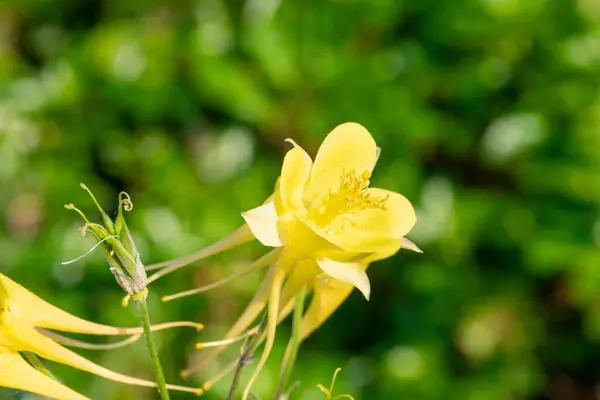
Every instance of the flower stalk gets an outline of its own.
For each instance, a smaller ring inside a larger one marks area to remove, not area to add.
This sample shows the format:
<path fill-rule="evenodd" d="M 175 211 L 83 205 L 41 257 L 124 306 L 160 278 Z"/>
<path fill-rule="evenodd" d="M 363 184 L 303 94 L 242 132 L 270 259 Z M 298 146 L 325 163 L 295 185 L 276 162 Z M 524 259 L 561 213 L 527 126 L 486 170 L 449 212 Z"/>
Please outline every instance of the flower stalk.
<path fill-rule="evenodd" d="M 124 192 L 119 193 L 118 213 L 114 221 L 102 208 L 91 192 L 85 185 L 81 184 L 82 188 L 87 191 L 100 212 L 104 225 L 90 222 L 81 211 L 71 204 L 67 205 L 67 209 L 73 209 L 81 215 L 85 222 L 82 233 L 90 231 L 104 251 L 110 270 L 117 282 L 127 294 L 136 304 L 148 350 L 153 366 L 159 392 L 162 400 L 170 400 L 166 381 L 158 354 L 152 331 L 147 303 L 148 290 L 147 286 L 149 282 L 146 273 L 145 269 L 131 233 L 124 218 L 124 213 L 133 210 L 133 204 L 128 194 Z"/>
<path fill-rule="evenodd" d="M 132 297 L 136 304 L 143 329 L 149 354 L 152 361 L 159 392 L 162 400 L 170 400 L 166 382 L 152 333 L 148 308 L 147 305 L 147 288 L 145 292 L 132 296 Z"/>

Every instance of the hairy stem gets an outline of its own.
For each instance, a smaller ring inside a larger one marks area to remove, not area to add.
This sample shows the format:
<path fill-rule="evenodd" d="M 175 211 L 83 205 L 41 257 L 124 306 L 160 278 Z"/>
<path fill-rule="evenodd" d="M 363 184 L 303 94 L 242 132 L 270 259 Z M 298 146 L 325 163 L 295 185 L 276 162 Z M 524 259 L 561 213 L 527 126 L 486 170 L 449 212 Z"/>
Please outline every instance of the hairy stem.
<path fill-rule="evenodd" d="M 150 357 L 152 361 L 160 395 L 162 400 L 170 400 L 166 382 L 152 333 L 149 315 L 146 298 L 147 292 L 139 299 L 133 298 L 136 302 L 147 345 Z"/>

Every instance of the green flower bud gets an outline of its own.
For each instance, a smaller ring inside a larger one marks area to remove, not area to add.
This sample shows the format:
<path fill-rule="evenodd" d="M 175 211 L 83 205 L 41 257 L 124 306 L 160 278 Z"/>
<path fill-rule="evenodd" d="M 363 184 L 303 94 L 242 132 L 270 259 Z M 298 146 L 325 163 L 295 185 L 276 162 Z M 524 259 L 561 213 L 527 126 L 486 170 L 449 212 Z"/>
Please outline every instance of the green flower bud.
<path fill-rule="evenodd" d="M 104 225 L 90 222 L 82 211 L 77 208 L 72 204 L 66 205 L 65 208 L 74 210 L 80 214 L 86 223 L 81 230 L 83 235 L 90 231 L 104 252 L 110 268 L 118 283 L 134 300 L 145 298 L 147 291 L 147 276 L 133 238 L 124 218 L 124 212 L 132 211 L 133 205 L 128 194 L 124 192 L 119 193 L 119 203 L 117 216 L 114 222 L 110 217 L 101 207 L 91 192 L 85 185 L 81 184 L 82 188 L 88 192 L 101 214 Z"/>

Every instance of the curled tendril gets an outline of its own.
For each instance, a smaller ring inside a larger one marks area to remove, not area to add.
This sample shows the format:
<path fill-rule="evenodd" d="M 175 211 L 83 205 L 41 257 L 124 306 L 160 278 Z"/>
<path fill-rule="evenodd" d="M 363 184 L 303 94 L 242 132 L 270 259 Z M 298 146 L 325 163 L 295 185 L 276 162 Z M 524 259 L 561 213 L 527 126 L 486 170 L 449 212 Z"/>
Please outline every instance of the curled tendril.
<path fill-rule="evenodd" d="M 124 210 L 128 212 L 132 210 L 133 208 L 133 203 L 131 200 L 130 195 L 126 192 L 123 191 L 119 193 L 119 204 Z"/>

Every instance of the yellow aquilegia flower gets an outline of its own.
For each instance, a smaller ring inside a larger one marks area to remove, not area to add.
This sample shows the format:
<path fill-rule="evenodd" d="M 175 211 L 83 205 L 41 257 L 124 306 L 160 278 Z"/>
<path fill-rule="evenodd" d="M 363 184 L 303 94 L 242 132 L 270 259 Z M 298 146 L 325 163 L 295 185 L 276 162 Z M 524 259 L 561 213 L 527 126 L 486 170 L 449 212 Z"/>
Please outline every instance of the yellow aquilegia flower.
<path fill-rule="evenodd" d="M 253 382 L 266 361 L 273 344 L 280 306 L 281 289 L 285 279 L 289 277 L 288 284 L 296 281 L 299 287 L 321 273 L 359 289 L 368 300 L 370 293 L 370 286 L 363 260 L 375 254 L 391 255 L 399 249 L 403 238 L 412 228 L 416 221 L 416 215 L 410 202 L 402 195 L 385 189 L 371 188 L 369 180 L 378 157 L 379 151 L 370 133 L 361 125 L 354 123 L 346 123 L 335 128 L 326 138 L 319 149 L 314 162 L 302 148 L 293 142 L 294 147 L 285 156 L 278 188 L 272 200 L 243 214 L 246 222 L 257 239 L 267 246 L 284 248 L 277 260 L 270 275 L 267 334 L 265 348 L 256 370 L 244 392 L 244 400 L 248 397 Z"/>
<path fill-rule="evenodd" d="M 301 339 L 303 339 L 320 326 L 339 306 L 356 286 L 368 300 L 370 293 L 370 283 L 365 271 L 371 262 L 391 256 L 403 247 L 420 252 L 413 243 L 404 238 L 417 221 L 411 202 L 399 194 L 388 190 L 370 187 L 370 178 L 379 154 L 375 141 L 365 128 L 355 123 L 346 123 L 337 127 L 327 136 L 319 149 L 314 162 L 302 148 L 292 141 L 293 148 L 287 152 L 275 192 L 263 205 L 242 214 L 247 224 L 228 237 L 194 254 L 160 265 L 167 267 L 150 277 L 150 281 L 184 265 L 248 241 L 248 230 L 262 243 L 274 249 L 251 265 L 219 283 L 163 299 L 170 300 L 187 294 L 198 293 L 263 267 L 270 266 L 268 273 L 249 305 L 222 341 L 213 344 L 231 343 L 241 338 L 268 303 L 266 344 L 260 361 L 244 392 L 244 399 L 248 398 L 252 384 L 265 363 L 272 347 L 277 324 L 292 311 L 297 293 L 304 286 L 314 291 L 313 299 L 302 319 Z M 213 359 L 222 348 L 201 359 L 200 363 Z M 184 377 L 198 369 L 197 365 L 183 372 Z M 214 345 L 200 344 L 200 348 Z"/>
<path fill-rule="evenodd" d="M 151 387 L 157 387 L 156 383 L 123 375 L 97 365 L 69 350 L 41 332 L 39 328 L 95 335 L 121 335 L 142 334 L 141 328 L 121 328 L 97 324 L 76 317 L 48 303 L 0 273 L 0 386 L 28 391 L 59 400 L 83 400 L 87 398 L 37 370 L 24 360 L 18 352 L 31 352 L 45 359 L 65 364 L 103 377 L 111 380 L 128 384 Z M 198 389 L 169 385 L 171 389 L 199 393 Z M 202 324 L 184 323 L 172 323 L 161 326 L 190 325 L 200 329 Z M 159 325 L 154 329 L 162 329 Z"/>

